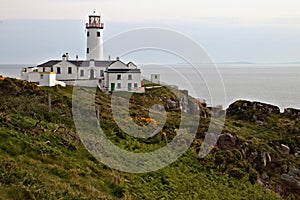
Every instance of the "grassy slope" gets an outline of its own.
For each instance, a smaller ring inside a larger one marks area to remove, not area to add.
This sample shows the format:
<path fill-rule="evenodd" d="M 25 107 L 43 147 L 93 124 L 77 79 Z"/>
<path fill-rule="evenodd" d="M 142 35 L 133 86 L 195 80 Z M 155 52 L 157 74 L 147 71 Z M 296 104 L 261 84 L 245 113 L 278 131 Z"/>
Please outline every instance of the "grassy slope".
<path fill-rule="evenodd" d="M 0 139 L 0 199 L 113 199 L 236 199 L 278 199 L 276 195 L 256 185 L 252 185 L 247 178 L 241 180 L 220 172 L 213 166 L 198 162 L 195 149 L 191 148 L 179 160 L 167 167 L 158 171 L 145 174 L 129 174 L 110 169 L 100 163 L 91 156 L 81 143 L 75 132 L 71 114 L 71 94 L 72 88 L 47 88 L 41 89 L 29 84 L 24 84 L 18 81 L 8 79 L 0 84 Z M 119 135 L 123 135 L 114 125 L 108 117 L 105 127 L 110 133 L 110 137 L 114 138 Z M 131 145 L 139 143 L 138 147 L 141 152 L 146 144 L 126 137 L 127 140 L 119 143 L 129 150 Z M 163 138 L 159 136 L 150 144 L 154 149 L 164 144 Z M 52 93 L 52 112 L 48 112 L 47 101 L 48 93 Z M 103 102 L 110 103 L 104 95 L 100 98 Z"/>

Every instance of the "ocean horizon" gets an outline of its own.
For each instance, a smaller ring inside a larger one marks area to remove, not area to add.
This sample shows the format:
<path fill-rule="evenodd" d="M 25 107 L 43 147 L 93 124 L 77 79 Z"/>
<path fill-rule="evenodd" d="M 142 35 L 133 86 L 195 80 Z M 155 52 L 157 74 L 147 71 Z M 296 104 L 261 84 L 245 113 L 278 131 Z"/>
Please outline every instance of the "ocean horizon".
<path fill-rule="evenodd" d="M 197 98 L 205 99 L 210 106 L 221 105 L 226 108 L 235 101 L 240 99 L 267 103 L 278 106 L 282 112 L 284 108 L 295 108 L 300 109 L 300 95 L 299 91 L 300 81 L 300 64 L 260 64 L 243 63 L 239 64 L 215 64 L 216 68 L 213 69 L 209 67 L 198 68 L 196 73 L 191 67 L 184 64 L 166 65 L 140 65 L 142 70 L 142 76 L 147 79 L 150 79 L 150 74 L 160 74 L 161 78 L 161 81 L 170 85 L 175 85 L 182 89 L 188 90 L 190 95 Z M 20 78 L 21 68 L 23 67 L 34 66 L 34 64 L 0 64 L 0 75 L 7 77 Z M 210 89 L 215 86 L 205 84 L 214 80 L 215 79 L 220 79 L 223 83 L 225 88 L 213 88 L 220 91 L 220 93 L 212 97 L 210 93 Z M 205 73 L 205 76 L 200 76 Z"/>

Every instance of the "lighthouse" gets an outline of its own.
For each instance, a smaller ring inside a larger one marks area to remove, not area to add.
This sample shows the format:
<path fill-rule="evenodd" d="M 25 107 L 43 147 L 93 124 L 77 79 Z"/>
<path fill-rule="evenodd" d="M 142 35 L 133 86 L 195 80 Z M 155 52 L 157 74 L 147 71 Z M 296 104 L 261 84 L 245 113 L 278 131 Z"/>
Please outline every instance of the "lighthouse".
<path fill-rule="evenodd" d="M 88 16 L 88 21 L 85 25 L 87 38 L 86 53 L 86 60 L 79 60 L 78 56 L 74 57 L 77 59 L 72 59 L 68 53 L 64 53 L 61 59 L 51 60 L 34 67 L 23 68 L 21 74 L 22 80 L 38 83 L 41 86 L 50 86 L 59 85 L 63 86 L 68 85 L 72 85 L 88 87 L 99 87 L 103 92 L 122 91 L 144 93 L 141 82 L 141 71 L 134 63 L 130 62 L 126 64 L 117 58 L 115 61 L 110 59 L 106 60 L 103 59 L 103 33 L 104 25 L 101 21 L 101 15 L 95 12 Z"/>
<path fill-rule="evenodd" d="M 103 60 L 103 33 L 104 25 L 105 24 L 101 23 L 101 16 L 94 11 L 92 15 L 89 15 L 89 20 L 87 24 L 86 22 L 87 45 L 86 54 L 86 59 L 89 60 L 93 59 L 94 60 Z"/>

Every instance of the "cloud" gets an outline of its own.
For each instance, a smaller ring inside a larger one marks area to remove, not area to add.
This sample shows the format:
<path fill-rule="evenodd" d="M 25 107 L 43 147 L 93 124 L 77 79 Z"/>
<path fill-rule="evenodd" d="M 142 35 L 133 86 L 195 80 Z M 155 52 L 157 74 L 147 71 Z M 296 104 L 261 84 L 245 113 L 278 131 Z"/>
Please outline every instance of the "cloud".
<path fill-rule="evenodd" d="M 5 19 L 76 19 L 81 20 L 86 19 L 87 15 L 93 11 L 94 9 L 102 13 L 104 21 L 130 23 L 152 22 L 157 24 L 162 23 L 185 23 L 198 22 L 202 23 L 222 24 L 223 22 L 228 25 L 240 25 L 244 26 L 261 25 L 272 23 L 272 19 L 279 18 L 300 17 L 300 5 L 299 1 L 287 1 L 255 0 L 247 0 L 243 1 L 235 0 L 188 0 L 184 1 L 160 0 L 143 1 L 137 0 L 70 0 L 39 0 L 41 1 L 29 0 L 25 1 L 19 0 L 3 0 L 0 9 L 0 18 Z M 289 25 L 298 26 L 298 24 L 286 21 Z"/>

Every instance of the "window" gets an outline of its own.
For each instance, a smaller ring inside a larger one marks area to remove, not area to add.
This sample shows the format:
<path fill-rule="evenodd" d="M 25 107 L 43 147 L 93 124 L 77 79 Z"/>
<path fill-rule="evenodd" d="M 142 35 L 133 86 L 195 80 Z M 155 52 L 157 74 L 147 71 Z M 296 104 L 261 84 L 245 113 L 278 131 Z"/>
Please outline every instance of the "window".
<path fill-rule="evenodd" d="M 137 88 L 138 86 L 138 84 L 136 83 L 134 83 L 134 88 Z"/>
<path fill-rule="evenodd" d="M 97 32 L 97 37 L 100 37 L 100 32 Z"/>
<path fill-rule="evenodd" d="M 53 72 L 53 67 L 51 67 L 50 71 Z"/>
<path fill-rule="evenodd" d="M 59 67 L 57 67 L 57 74 L 61 74 L 61 68 Z"/>
<path fill-rule="evenodd" d="M 100 77 L 104 77 L 104 70 L 100 70 Z"/>
<path fill-rule="evenodd" d="M 44 78 L 44 74 L 40 74 L 40 79 L 43 79 Z"/>
<path fill-rule="evenodd" d="M 68 74 L 72 74 L 72 67 L 68 67 Z"/>
<path fill-rule="evenodd" d="M 87 53 L 89 53 L 89 48 L 87 48 Z"/>
<path fill-rule="evenodd" d="M 132 75 L 128 75 L 128 80 L 132 80 Z"/>
<path fill-rule="evenodd" d="M 117 75 L 117 80 L 121 80 L 121 75 Z"/>
<path fill-rule="evenodd" d="M 87 33 L 87 37 L 89 37 L 90 33 L 88 31 Z"/>
<path fill-rule="evenodd" d="M 155 79 L 157 79 L 157 75 L 155 75 Z"/>
<path fill-rule="evenodd" d="M 84 70 L 80 70 L 80 76 L 83 77 L 84 75 Z"/>
<path fill-rule="evenodd" d="M 43 68 L 43 72 L 47 71 L 46 70 L 44 66 Z"/>
<path fill-rule="evenodd" d="M 121 87 L 121 83 L 117 83 L 117 88 L 120 89 Z"/>

